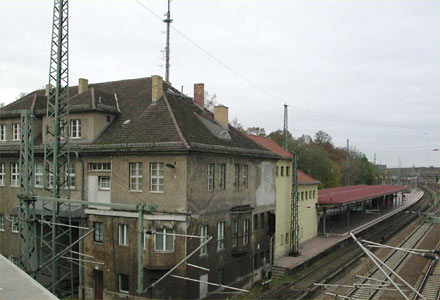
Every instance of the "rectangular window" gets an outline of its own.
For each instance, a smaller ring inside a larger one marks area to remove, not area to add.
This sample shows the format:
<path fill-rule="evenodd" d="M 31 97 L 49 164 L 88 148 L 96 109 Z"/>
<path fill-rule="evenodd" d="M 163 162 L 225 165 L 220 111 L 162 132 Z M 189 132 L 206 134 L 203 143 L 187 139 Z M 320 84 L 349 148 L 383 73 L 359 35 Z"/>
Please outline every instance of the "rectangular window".
<path fill-rule="evenodd" d="M 284 166 L 281 166 L 281 172 L 280 176 L 284 176 Z"/>
<path fill-rule="evenodd" d="M 150 175 L 151 179 L 150 184 L 150 191 L 155 192 L 163 192 L 164 190 L 164 163 L 160 163 L 154 162 L 155 163 L 150 163 Z"/>
<path fill-rule="evenodd" d="M 205 242 L 206 242 L 208 234 L 208 225 L 204 225 L 200 227 L 200 236 L 202 236 L 205 238 L 201 238 L 200 241 L 201 244 Z M 200 249 L 200 255 L 208 255 L 208 247 L 209 246 L 205 245 Z"/>
<path fill-rule="evenodd" d="M 219 222 L 217 225 L 218 232 L 217 235 L 217 250 L 223 250 L 224 248 L 224 232 L 225 222 Z"/>
<path fill-rule="evenodd" d="M 258 253 L 254 254 L 254 269 L 258 269 L 258 254 L 256 254 Z"/>
<path fill-rule="evenodd" d="M 126 246 L 129 244 L 128 233 L 128 225 L 126 224 L 119 224 L 118 229 L 119 227 L 119 245 L 123 245 Z"/>
<path fill-rule="evenodd" d="M 316 196 L 316 193 L 315 192 L 317 191 L 313 190 L 313 198 L 317 197 Z"/>
<path fill-rule="evenodd" d="M 134 191 L 141 192 L 142 190 L 142 163 L 129 163 L 130 181 L 130 191 Z"/>
<path fill-rule="evenodd" d="M 110 172 L 111 170 L 111 163 L 89 163 L 89 171 L 106 172 Z"/>
<path fill-rule="evenodd" d="M 81 136 L 81 119 L 72 119 L 70 122 L 71 127 L 70 130 L 70 137 L 73 138 L 80 138 Z"/>
<path fill-rule="evenodd" d="M 243 165 L 242 170 L 242 187 L 244 188 L 248 188 L 248 165 Z"/>
<path fill-rule="evenodd" d="M 236 219 L 233 223 L 233 227 L 232 240 L 232 246 L 234 247 L 238 246 L 238 223 L 239 223 Z"/>
<path fill-rule="evenodd" d="M 19 266 L 19 261 L 17 257 L 13 256 L 9 256 L 9 259 L 14 265 Z"/>
<path fill-rule="evenodd" d="M 285 238 L 285 241 L 287 245 L 289 242 L 289 234 L 287 231 Z"/>
<path fill-rule="evenodd" d="M 250 219 L 248 218 L 244 220 L 244 236 L 243 243 L 244 245 L 249 244 L 250 238 Z"/>
<path fill-rule="evenodd" d="M 155 251 L 174 251 L 174 236 L 169 234 L 173 234 L 174 231 L 171 229 L 159 228 L 157 230 L 156 228 L 155 241 Z"/>
<path fill-rule="evenodd" d="M 301 195 L 301 200 L 304 200 L 304 192 L 302 190 Z"/>
<path fill-rule="evenodd" d="M 11 227 L 11 231 L 14 233 L 18 233 L 19 229 L 19 220 L 18 216 L 12 215 L 10 217 L 12 225 Z"/>
<path fill-rule="evenodd" d="M 13 125 L 12 123 L 13 129 L 13 135 L 12 140 L 13 140 L 17 141 L 21 139 L 21 124 L 19 123 L 14 123 Z"/>
<path fill-rule="evenodd" d="M 225 190 L 226 182 L 226 164 L 220 164 L 219 167 L 219 184 L 218 186 L 219 190 Z"/>
<path fill-rule="evenodd" d="M 7 133 L 6 129 L 6 127 L 7 129 L 6 124 L 0 124 L 0 141 L 6 141 L 7 139 L 6 133 Z"/>
<path fill-rule="evenodd" d="M 0 163 L 0 186 L 5 186 L 5 165 L 4 163 Z"/>
<path fill-rule="evenodd" d="M 5 219 L 4 214 L 0 214 L 0 231 L 5 231 Z"/>
<path fill-rule="evenodd" d="M 94 241 L 97 242 L 102 243 L 103 241 L 103 222 L 93 222 L 94 232 Z"/>
<path fill-rule="evenodd" d="M 75 189 L 76 184 L 75 177 L 75 163 L 71 162 L 70 163 L 69 167 L 66 166 L 65 168 L 66 168 L 65 176 L 66 184 L 65 182 L 66 190 L 69 183 L 69 179 L 70 181 L 70 189 Z"/>
<path fill-rule="evenodd" d="M 286 176 L 289 176 L 289 171 L 290 171 L 288 166 L 286 166 Z"/>
<path fill-rule="evenodd" d="M 308 191 L 305 191 L 305 200 L 309 199 L 308 198 Z"/>
<path fill-rule="evenodd" d="M 261 221 L 261 228 L 264 229 L 265 227 L 265 213 L 261 213 L 260 215 Z"/>
<path fill-rule="evenodd" d="M 309 191 L 309 199 L 312 199 L 312 191 Z"/>
<path fill-rule="evenodd" d="M 17 163 L 11 163 L 11 182 L 10 186 L 13 187 L 18 187 L 19 185 L 19 164 Z"/>
<path fill-rule="evenodd" d="M 119 292 L 125 293 L 129 293 L 129 276 L 124 274 L 118 274 L 118 284 Z"/>
<path fill-rule="evenodd" d="M 35 187 L 38 188 L 42 188 L 43 186 L 43 180 L 44 168 L 43 163 L 36 163 L 35 166 L 35 175 L 34 173 L 35 179 Z"/>
<path fill-rule="evenodd" d="M 258 216 L 257 214 L 253 216 L 254 226 L 254 230 L 257 230 L 258 228 Z"/>
<path fill-rule="evenodd" d="M 225 222 L 219 222 L 221 223 L 217 223 L 217 250 L 221 250 L 225 249 Z"/>
<path fill-rule="evenodd" d="M 279 166 L 277 166 L 276 169 L 276 177 L 280 176 L 279 175 Z"/>
<path fill-rule="evenodd" d="M 111 188 L 111 181 L 110 176 L 99 176 L 98 179 L 99 186 L 99 190 L 110 190 Z"/>
<path fill-rule="evenodd" d="M 237 191 L 239 188 L 239 183 L 240 179 L 239 181 L 240 173 L 240 166 L 237 164 L 235 164 L 234 167 L 234 187 Z"/>
<path fill-rule="evenodd" d="M 213 191 L 214 187 L 214 178 L 215 168 L 215 164 L 208 164 L 207 181 L 208 179 L 208 191 Z"/>

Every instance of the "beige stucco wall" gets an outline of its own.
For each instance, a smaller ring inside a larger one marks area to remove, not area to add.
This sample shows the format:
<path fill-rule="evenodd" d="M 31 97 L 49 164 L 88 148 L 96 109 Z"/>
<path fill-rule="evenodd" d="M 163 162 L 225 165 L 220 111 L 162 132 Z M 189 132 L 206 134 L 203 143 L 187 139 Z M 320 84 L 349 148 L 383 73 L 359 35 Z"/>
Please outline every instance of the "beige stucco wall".
<path fill-rule="evenodd" d="M 289 254 L 290 249 L 291 203 L 291 190 L 292 162 L 289 160 L 280 160 L 277 162 L 276 193 L 276 222 L 275 245 L 275 259 L 281 256 Z M 299 242 L 300 244 L 316 236 L 317 236 L 317 221 L 318 223 L 316 208 L 318 185 L 299 185 L 298 188 L 299 201 L 298 206 L 299 222 Z M 301 200 L 301 193 L 307 192 L 311 191 L 312 197 L 307 197 L 307 200 Z M 289 173 L 286 177 L 286 168 L 289 167 Z M 281 174 L 281 169 L 283 166 L 283 177 Z M 313 198 L 313 190 L 315 195 Z"/>
<path fill-rule="evenodd" d="M 318 185 L 317 184 L 313 185 L 298 185 L 299 201 L 298 207 L 299 221 L 299 242 L 300 244 L 308 240 L 317 236 L 318 224 L 318 217 L 316 207 L 317 200 L 318 194 Z M 302 192 L 304 196 L 304 199 L 302 199 Z M 307 193 L 307 198 L 306 200 L 305 193 Z"/>

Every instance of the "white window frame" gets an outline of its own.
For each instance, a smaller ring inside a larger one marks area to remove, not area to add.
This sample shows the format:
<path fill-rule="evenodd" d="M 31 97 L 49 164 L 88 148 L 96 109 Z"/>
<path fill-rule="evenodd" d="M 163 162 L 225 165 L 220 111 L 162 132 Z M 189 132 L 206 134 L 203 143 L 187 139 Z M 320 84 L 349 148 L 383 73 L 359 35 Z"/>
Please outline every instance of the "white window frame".
<path fill-rule="evenodd" d="M 81 138 L 81 119 L 71 119 L 70 122 L 70 138 L 75 139 Z"/>
<path fill-rule="evenodd" d="M 0 214 L 0 231 L 3 231 L 4 233 L 5 229 L 5 216 L 4 214 Z"/>
<path fill-rule="evenodd" d="M 21 124 L 19 123 L 13 123 L 12 126 L 13 130 L 13 134 L 12 139 L 14 141 L 20 141 L 21 137 Z"/>
<path fill-rule="evenodd" d="M 208 230 L 209 226 L 207 225 L 204 225 L 200 226 L 200 236 L 204 236 L 205 237 L 200 239 L 200 244 L 202 244 L 207 241 L 208 237 Z M 200 256 L 207 255 L 208 255 L 208 245 L 205 244 L 200 250 Z"/>
<path fill-rule="evenodd" d="M 93 222 L 94 233 L 93 234 L 93 242 L 102 244 L 104 240 L 104 224 L 105 223 L 96 221 L 97 222 Z M 95 226 L 98 225 L 99 223 L 99 226 Z"/>
<path fill-rule="evenodd" d="M 4 163 L 0 163 L 0 186 L 5 186 L 5 165 Z"/>
<path fill-rule="evenodd" d="M 119 292 L 124 293 L 129 293 L 129 290 L 126 290 L 122 289 L 122 276 L 126 276 L 126 277 L 128 281 L 128 287 L 129 285 L 129 275 L 123 274 L 118 274 L 118 288 Z"/>
<path fill-rule="evenodd" d="M 163 193 L 165 184 L 164 180 L 164 163 L 162 162 L 151 162 L 150 165 L 150 192 L 157 193 Z M 157 181 L 154 183 L 152 182 Z"/>
<path fill-rule="evenodd" d="M 157 252 L 174 252 L 174 236 L 172 235 L 167 235 L 163 233 L 171 234 L 175 233 L 173 229 L 161 228 L 156 228 L 156 232 L 154 242 L 154 251 Z M 158 236 L 162 236 L 162 241 L 161 246 L 157 239 L 159 237 Z M 167 249 L 168 241 L 171 240 L 171 249 Z"/>
<path fill-rule="evenodd" d="M 234 220 L 233 222 L 232 231 L 232 245 L 233 247 L 237 247 L 238 245 L 238 232 L 239 222 L 238 220 Z"/>
<path fill-rule="evenodd" d="M 129 236 L 128 238 L 129 231 L 128 224 L 118 224 L 118 229 L 119 245 L 124 246 L 128 246 L 129 244 Z"/>
<path fill-rule="evenodd" d="M 247 187 L 248 189 L 248 165 L 246 164 L 242 166 L 242 187 L 246 189 Z"/>
<path fill-rule="evenodd" d="M 111 177 L 109 176 L 98 176 L 98 180 L 99 190 L 106 191 L 112 190 L 111 189 Z M 104 181 L 105 183 L 107 179 L 108 177 L 108 187 L 106 183 L 103 185 Z M 102 180 L 105 178 L 106 180 Z"/>
<path fill-rule="evenodd" d="M 2 142 L 7 141 L 7 125 L 5 124 L 0 124 L 0 141 Z"/>
<path fill-rule="evenodd" d="M 219 190 L 225 190 L 226 186 L 226 164 L 219 164 L 218 169 L 218 174 L 219 172 L 218 178 L 219 176 L 218 186 Z"/>
<path fill-rule="evenodd" d="M 44 167 L 43 163 L 36 163 L 35 165 L 34 174 L 35 188 L 42 188 L 43 186 L 44 171 Z"/>
<path fill-rule="evenodd" d="M 234 189 L 237 190 L 239 189 L 240 185 L 240 166 L 239 164 L 235 164 L 234 167 Z"/>
<path fill-rule="evenodd" d="M 250 218 L 246 218 L 244 221 L 244 230 L 243 241 L 243 245 L 245 245 L 249 244 L 250 240 L 250 223 Z"/>
<path fill-rule="evenodd" d="M 11 232 L 14 233 L 18 233 L 19 231 L 19 217 L 15 215 L 10 215 L 11 225 Z"/>
<path fill-rule="evenodd" d="M 13 187 L 18 187 L 19 185 L 19 163 L 12 163 L 10 164 L 11 172 L 11 181 L 10 186 Z"/>
<path fill-rule="evenodd" d="M 224 231 L 225 227 L 225 223 L 224 221 L 222 222 L 218 222 L 217 225 L 217 250 L 220 251 L 225 249 L 225 238 Z"/>
<path fill-rule="evenodd" d="M 214 189 L 214 178 L 215 168 L 215 164 L 208 164 L 207 175 L 207 181 L 208 185 L 207 187 L 208 191 L 213 191 Z"/>
<path fill-rule="evenodd" d="M 142 185 L 143 181 L 142 170 L 142 163 L 129 163 L 129 188 L 131 192 L 142 192 Z"/>
<path fill-rule="evenodd" d="M 89 171 L 94 172 L 111 172 L 111 163 L 103 162 L 105 163 L 100 162 L 102 163 L 89 163 Z"/>
<path fill-rule="evenodd" d="M 74 162 L 70 162 L 70 166 L 67 169 L 69 170 L 65 170 L 65 187 L 67 190 L 67 185 L 69 184 L 68 175 L 70 178 L 70 189 L 75 189 L 76 185 L 75 164 Z"/>

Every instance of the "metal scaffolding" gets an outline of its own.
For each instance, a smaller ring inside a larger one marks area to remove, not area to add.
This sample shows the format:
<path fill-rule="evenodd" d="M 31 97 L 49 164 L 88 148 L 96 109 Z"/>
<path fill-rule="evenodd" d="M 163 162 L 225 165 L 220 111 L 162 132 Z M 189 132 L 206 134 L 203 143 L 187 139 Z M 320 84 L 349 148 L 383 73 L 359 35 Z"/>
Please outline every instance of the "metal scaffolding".
<path fill-rule="evenodd" d="M 293 166 L 292 174 L 291 195 L 291 215 L 290 230 L 291 234 L 290 241 L 290 255 L 299 255 L 299 223 L 298 200 L 298 195 L 297 172 L 297 155 L 293 154 L 292 164 Z"/>

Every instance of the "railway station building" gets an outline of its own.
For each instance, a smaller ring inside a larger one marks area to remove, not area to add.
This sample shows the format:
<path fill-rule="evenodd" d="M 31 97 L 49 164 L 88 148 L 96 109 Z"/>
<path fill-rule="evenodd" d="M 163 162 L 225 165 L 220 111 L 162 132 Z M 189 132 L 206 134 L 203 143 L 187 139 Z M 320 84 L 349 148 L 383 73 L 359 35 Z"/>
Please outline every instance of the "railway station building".
<path fill-rule="evenodd" d="M 157 208 L 144 216 L 142 241 L 137 231 L 138 211 L 90 206 L 81 207 L 72 225 L 83 227 L 75 232 L 77 237 L 85 236 L 73 250 L 81 254 L 82 260 L 75 253 L 75 283 L 77 298 L 96 299 L 147 297 L 152 298 L 192 298 L 217 297 L 215 293 L 223 290 L 222 285 L 241 287 L 248 286 L 261 278 L 271 263 L 271 243 L 273 233 L 267 224 L 275 212 L 277 163 L 281 156 L 268 150 L 229 124 L 228 107 L 216 106 L 212 112 L 204 107 L 204 84 L 194 84 L 194 98 L 182 94 L 159 76 L 152 77 L 91 84 L 85 79 L 80 79 L 78 86 L 70 87 L 70 137 L 71 163 L 68 169 L 63 170 L 70 179 L 71 198 L 102 203 L 141 205 L 153 205 Z M 27 109 L 33 112 L 35 156 L 34 182 L 36 195 L 43 195 L 43 145 L 45 140 L 46 104 L 45 90 L 37 90 L 0 109 L 0 253 L 17 263 L 18 257 L 18 237 L 17 195 L 19 188 L 20 110 Z M 209 235 L 213 239 L 158 285 L 151 285 L 206 241 Z M 138 269 L 137 254 L 141 243 L 143 254 L 142 270 Z M 142 288 L 153 287 L 144 293 L 138 293 L 139 281 L 143 276 Z"/>

